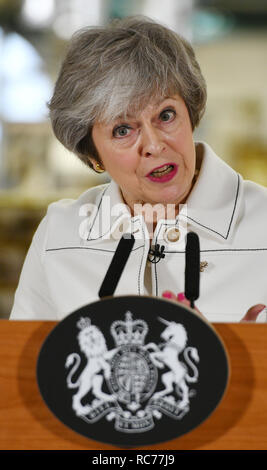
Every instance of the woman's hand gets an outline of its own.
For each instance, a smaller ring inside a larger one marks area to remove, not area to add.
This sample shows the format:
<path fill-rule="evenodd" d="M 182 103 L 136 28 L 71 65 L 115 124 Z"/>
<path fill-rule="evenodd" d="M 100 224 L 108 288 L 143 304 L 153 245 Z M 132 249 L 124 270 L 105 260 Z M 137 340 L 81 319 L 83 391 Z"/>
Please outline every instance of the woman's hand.
<path fill-rule="evenodd" d="M 256 305 L 255 305 L 250 308 L 242 319 L 241 322 L 255 322 L 259 314 L 266 306 L 263 304 L 258 304 Z M 186 299 L 184 293 L 180 293 L 176 296 L 173 292 L 169 291 L 164 291 L 162 295 L 164 298 L 177 301 L 189 307 L 190 307 L 190 301 Z M 204 318 L 205 318 L 203 314 L 195 307 L 194 310 Z"/>
<path fill-rule="evenodd" d="M 176 296 L 173 292 L 169 291 L 164 291 L 162 295 L 164 298 L 176 301 L 181 303 L 189 307 L 190 307 L 190 301 L 185 297 L 184 293 L 180 293 Z M 203 314 L 199 311 L 197 307 L 195 306 L 193 310 L 197 312 L 202 318 L 205 318 Z"/>

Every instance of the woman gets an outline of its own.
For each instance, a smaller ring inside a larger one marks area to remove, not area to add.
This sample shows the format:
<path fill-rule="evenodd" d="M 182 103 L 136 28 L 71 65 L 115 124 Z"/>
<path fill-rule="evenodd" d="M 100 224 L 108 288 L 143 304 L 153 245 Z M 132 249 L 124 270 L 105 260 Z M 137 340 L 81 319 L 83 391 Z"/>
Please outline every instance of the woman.
<path fill-rule="evenodd" d="M 11 315 L 11 319 L 61 319 L 74 310 L 98 299 L 98 292 L 122 233 L 129 230 L 135 235 L 135 244 L 117 288 L 115 295 L 137 294 L 162 295 L 188 303 L 183 294 L 184 287 L 185 235 L 189 229 L 199 234 L 201 251 L 201 275 L 198 308 L 210 322 L 265 319 L 264 310 L 267 300 L 266 278 L 267 250 L 265 231 L 267 218 L 267 195 L 265 189 L 251 182 L 247 182 L 214 154 L 207 144 L 193 142 L 193 131 L 203 115 L 206 102 L 206 85 L 190 44 L 173 32 L 147 18 L 131 17 L 114 22 L 103 28 L 87 28 L 74 35 L 61 69 L 49 107 L 54 133 L 61 143 L 97 172 L 108 171 L 112 183 L 89 189 L 76 200 L 64 200 L 51 204 L 35 234 L 24 264 Z M 163 246 L 165 257 L 150 256 L 155 245 Z"/>

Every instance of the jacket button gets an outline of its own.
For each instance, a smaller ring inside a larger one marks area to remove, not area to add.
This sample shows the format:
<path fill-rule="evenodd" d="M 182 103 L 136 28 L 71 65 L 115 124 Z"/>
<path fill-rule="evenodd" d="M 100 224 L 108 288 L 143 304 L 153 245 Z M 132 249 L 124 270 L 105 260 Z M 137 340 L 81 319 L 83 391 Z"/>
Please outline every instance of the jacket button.
<path fill-rule="evenodd" d="M 170 242 L 177 242 L 179 240 L 180 236 L 180 232 L 178 228 L 173 227 L 173 228 L 168 229 L 166 232 L 167 240 Z"/>

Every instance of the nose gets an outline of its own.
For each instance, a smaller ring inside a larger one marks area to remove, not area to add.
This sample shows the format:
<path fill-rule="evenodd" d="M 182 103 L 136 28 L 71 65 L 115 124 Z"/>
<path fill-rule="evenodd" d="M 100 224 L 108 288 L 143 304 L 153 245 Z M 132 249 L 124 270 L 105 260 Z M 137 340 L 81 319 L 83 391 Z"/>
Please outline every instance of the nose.
<path fill-rule="evenodd" d="M 161 155 L 165 147 L 165 145 L 162 139 L 162 136 L 159 130 L 154 128 L 152 125 L 148 125 L 142 129 L 141 136 L 141 147 L 140 151 L 142 155 L 143 156 L 147 158 L 153 156 L 157 156 Z"/>

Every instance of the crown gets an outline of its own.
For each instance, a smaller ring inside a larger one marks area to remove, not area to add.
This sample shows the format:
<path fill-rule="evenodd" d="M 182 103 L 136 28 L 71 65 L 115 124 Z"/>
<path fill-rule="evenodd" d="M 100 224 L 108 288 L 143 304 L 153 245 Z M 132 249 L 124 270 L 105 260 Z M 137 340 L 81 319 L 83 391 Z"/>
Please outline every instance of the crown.
<path fill-rule="evenodd" d="M 91 321 L 89 317 L 81 317 L 79 321 L 76 323 L 77 327 L 81 330 L 85 329 L 87 327 L 91 326 Z"/>
<path fill-rule="evenodd" d="M 141 345 L 143 345 L 145 337 L 148 331 L 148 326 L 143 320 L 139 319 L 133 321 L 131 312 L 127 311 L 125 315 L 125 321 L 118 320 L 112 323 L 110 331 L 115 341 L 116 345 L 120 346 L 131 343 Z"/>

